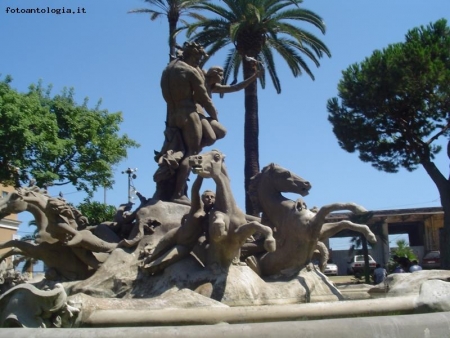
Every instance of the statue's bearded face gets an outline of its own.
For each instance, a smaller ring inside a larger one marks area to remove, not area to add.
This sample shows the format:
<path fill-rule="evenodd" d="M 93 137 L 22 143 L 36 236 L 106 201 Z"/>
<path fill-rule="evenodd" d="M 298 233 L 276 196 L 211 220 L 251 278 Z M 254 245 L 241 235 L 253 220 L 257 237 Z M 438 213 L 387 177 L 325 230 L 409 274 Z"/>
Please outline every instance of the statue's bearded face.
<path fill-rule="evenodd" d="M 198 66 L 203 59 L 204 58 L 208 56 L 206 52 L 204 51 L 203 47 L 197 44 L 193 43 L 194 44 L 185 44 L 184 48 L 183 49 L 183 56 L 184 60 L 190 59 L 189 60 L 189 64 Z"/>

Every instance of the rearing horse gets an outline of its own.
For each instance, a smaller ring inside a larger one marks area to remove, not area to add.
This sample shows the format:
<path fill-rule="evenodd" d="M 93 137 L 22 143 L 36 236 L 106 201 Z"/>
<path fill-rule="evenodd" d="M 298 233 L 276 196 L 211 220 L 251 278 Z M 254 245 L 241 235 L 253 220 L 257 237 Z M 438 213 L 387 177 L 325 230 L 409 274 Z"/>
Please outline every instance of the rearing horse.
<path fill-rule="evenodd" d="M 74 217 L 69 208 L 65 203 L 49 196 L 38 188 L 34 186 L 29 188 L 20 188 L 8 194 L 5 199 L 0 199 L 0 219 L 11 213 L 19 213 L 25 211 L 32 213 L 35 218 L 38 227 L 39 235 L 37 239 L 38 245 L 28 243 L 24 244 L 19 241 L 15 240 L 0 243 L 0 248 L 17 247 L 24 252 L 24 254 L 33 257 L 33 252 L 37 255 L 41 253 L 38 247 L 44 243 L 53 244 L 59 243 L 68 246 L 75 255 L 85 264 L 95 269 L 99 267 L 100 263 L 91 252 L 109 252 L 117 247 L 117 243 L 109 243 L 102 240 L 87 230 L 78 231 Z M 57 211 L 58 203 L 63 206 L 65 211 L 72 216 L 67 218 L 63 211 Z M 52 247 L 57 251 L 57 246 Z"/>
<path fill-rule="evenodd" d="M 34 217 L 39 231 L 37 239 L 38 242 L 43 241 L 50 243 L 54 243 L 58 241 L 46 232 L 48 224 L 48 219 L 44 211 L 46 205 L 49 197 L 43 191 L 39 191 L 38 188 L 31 189 L 29 188 L 18 188 L 17 190 L 9 193 L 4 198 L 0 198 L 0 219 L 1 219 L 15 212 L 15 214 L 26 211 L 30 212 Z M 36 203 L 30 203 L 23 197 L 32 193 L 36 198 Z"/>
<path fill-rule="evenodd" d="M 209 152 L 189 157 L 189 163 L 195 173 L 205 178 L 212 178 L 216 184 L 216 197 L 214 205 L 209 214 L 209 230 L 210 242 L 207 257 L 206 266 L 214 268 L 219 268 L 227 270 L 232 263 L 239 264 L 240 250 L 247 239 L 257 231 L 265 236 L 264 246 L 267 251 L 272 252 L 275 250 L 275 241 L 272 235 L 272 229 L 256 221 L 247 222 L 245 215 L 237 205 L 230 187 L 230 183 L 224 161 L 225 156 L 221 152 L 214 150 Z"/>
<path fill-rule="evenodd" d="M 324 223 L 329 213 L 340 210 L 349 210 L 357 214 L 366 213 L 366 209 L 353 203 L 335 203 L 321 207 L 317 213 L 307 209 L 306 205 L 301 198 L 295 201 L 286 198 L 280 193 L 285 192 L 297 193 L 306 196 L 311 187 L 310 183 L 300 177 L 273 163 L 267 166 L 258 174 L 251 178 L 249 194 L 256 210 L 262 213 L 262 223 L 266 224 L 275 229 L 274 236 L 277 242 L 277 251 L 261 255 L 259 262 L 262 275 L 270 275 L 277 274 L 284 270 L 300 269 L 309 263 L 315 250 L 322 241 L 332 236 L 341 230 L 348 229 L 363 233 L 369 242 L 376 243 L 376 237 L 366 225 L 357 224 L 349 221 L 344 221 L 333 223 Z"/>

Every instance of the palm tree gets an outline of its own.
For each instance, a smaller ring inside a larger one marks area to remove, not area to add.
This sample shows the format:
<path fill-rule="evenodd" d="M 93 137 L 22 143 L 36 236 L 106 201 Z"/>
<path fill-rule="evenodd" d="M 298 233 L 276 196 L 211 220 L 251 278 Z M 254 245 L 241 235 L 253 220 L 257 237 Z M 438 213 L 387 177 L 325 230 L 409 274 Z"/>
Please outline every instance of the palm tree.
<path fill-rule="evenodd" d="M 155 9 L 147 8 L 134 9 L 129 11 L 128 13 L 139 13 L 150 14 L 150 20 L 153 21 L 162 16 L 166 16 L 169 23 L 169 38 L 170 58 L 176 55 L 176 42 L 177 26 L 181 16 L 185 14 L 190 16 L 194 14 L 191 11 L 194 5 L 197 5 L 206 2 L 205 0 L 157 0 L 144 0 L 148 5 L 155 7 Z"/>
<path fill-rule="evenodd" d="M 214 13 L 218 17 L 210 19 L 197 14 L 197 21 L 188 26 L 187 36 L 206 47 L 210 56 L 227 45 L 233 44 L 224 64 L 224 84 L 232 73 L 235 81 L 238 75 L 241 64 L 245 80 L 254 73 L 255 60 L 264 64 L 266 70 L 269 74 L 277 92 L 281 93 L 281 86 L 275 67 L 273 51 L 277 52 L 285 60 L 295 78 L 305 72 L 314 80 L 312 72 L 302 56 L 307 56 L 316 66 L 320 65 L 318 60 L 325 54 L 331 56 L 327 47 L 317 37 L 292 23 L 302 21 L 312 24 L 325 34 L 325 24 L 319 16 L 311 11 L 299 7 L 303 0 L 225 0 L 221 1 L 227 7 L 207 2 L 192 7 Z M 245 189 L 248 190 L 250 178 L 259 172 L 259 159 L 258 136 L 259 131 L 257 86 L 256 81 L 245 88 L 245 123 L 244 127 L 245 169 Z M 254 214 L 251 202 L 246 195 L 246 210 L 248 214 Z M 265 72 L 259 79 L 264 89 L 265 83 Z"/>

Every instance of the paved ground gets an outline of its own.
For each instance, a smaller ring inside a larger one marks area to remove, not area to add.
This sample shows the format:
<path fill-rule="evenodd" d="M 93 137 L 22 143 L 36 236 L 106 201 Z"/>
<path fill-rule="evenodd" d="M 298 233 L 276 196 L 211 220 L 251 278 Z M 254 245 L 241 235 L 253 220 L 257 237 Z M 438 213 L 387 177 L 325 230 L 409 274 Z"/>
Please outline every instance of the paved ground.
<path fill-rule="evenodd" d="M 327 277 L 337 285 L 354 284 L 365 284 L 365 279 L 363 278 L 359 279 L 359 281 L 352 275 L 348 275 L 344 276 L 329 276 Z M 371 284 L 373 283 L 368 283 Z"/>
<path fill-rule="evenodd" d="M 328 276 L 328 278 L 332 281 L 337 284 L 346 283 L 356 283 L 354 276 L 350 276 L 350 275 L 348 276 Z"/>

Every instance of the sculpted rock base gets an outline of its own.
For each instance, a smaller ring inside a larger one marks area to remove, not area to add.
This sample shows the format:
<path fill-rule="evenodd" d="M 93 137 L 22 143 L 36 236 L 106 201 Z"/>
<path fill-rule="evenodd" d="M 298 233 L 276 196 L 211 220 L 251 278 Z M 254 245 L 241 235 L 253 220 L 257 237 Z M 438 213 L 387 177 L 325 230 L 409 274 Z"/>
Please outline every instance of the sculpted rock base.
<path fill-rule="evenodd" d="M 205 269 L 192 255 L 168 267 L 162 274 L 150 276 L 139 271 L 135 263 L 125 260 L 119 265 L 117 257 L 126 257 L 117 250 L 109 257 L 114 260 L 114 264 L 107 263 L 97 271 L 96 275 L 69 288 L 71 295 L 80 292 L 97 297 L 119 297 L 125 300 L 150 298 L 154 299 L 157 305 L 160 301 L 158 297 L 173 297 L 180 292 L 190 290 L 198 294 L 198 298 L 205 298 L 204 302 L 208 303 L 212 300 L 218 301 L 229 306 L 242 306 L 288 304 L 323 301 L 335 301 L 343 299 L 341 294 L 325 276 L 315 269 L 310 271 L 305 268 L 297 274 L 285 280 L 264 280 L 247 266 L 230 266 L 229 270 L 214 274 L 209 269 Z M 170 304 L 165 303 L 164 306 L 173 307 L 178 307 L 178 300 Z"/>
<path fill-rule="evenodd" d="M 0 327 L 22 327 L 35 328 L 58 327 L 72 327 L 75 323 L 79 313 L 79 309 L 68 305 L 66 292 L 61 284 L 56 284 L 53 290 L 43 291 L 30 284 L 21 284 L 9 290 L 0 297 Z"/>

